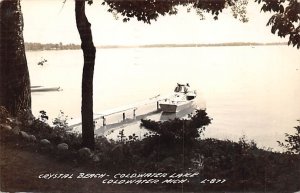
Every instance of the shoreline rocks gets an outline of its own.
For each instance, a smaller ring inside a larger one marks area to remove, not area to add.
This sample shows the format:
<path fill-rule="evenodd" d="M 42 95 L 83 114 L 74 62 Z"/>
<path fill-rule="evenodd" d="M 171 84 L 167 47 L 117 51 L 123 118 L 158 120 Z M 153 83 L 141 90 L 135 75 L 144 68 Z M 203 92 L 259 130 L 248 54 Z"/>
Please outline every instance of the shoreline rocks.
<path fill-rule="evenodd" d="M 90 149 L 86 147 L 79 149 L 78 152 L 80 158 L 84 159 L 88 159 L 92 157 L 92 153 Z"/>
<path fill-rule="evenodd" d="M 64 143 L 61 143 L 57 145 L 57 149 L 60 151 L 67 151 L 69 148 L 68 144 Z"/>
<path fill-rule="evenodd" d="M 10 125 L 6 124 L 1 124 L 0 127 L 1 129 L 8 130 L 8 131 L 12 130 L 12 127 Z"/>
<path fill-rule="evenodd" d="M 40 139 L 40 144 L 44 146 L 50 146 L 51 144 L 51 142 L 50 141 L 46 139 L 42 139 L 41 141 Z"/>
<path fill-rule="evenodd" d="M 15 135 L 19 135 L 20 131 L 21 131 L 19 127 L 20 126 L 16 126 L 11 130 Z"/>

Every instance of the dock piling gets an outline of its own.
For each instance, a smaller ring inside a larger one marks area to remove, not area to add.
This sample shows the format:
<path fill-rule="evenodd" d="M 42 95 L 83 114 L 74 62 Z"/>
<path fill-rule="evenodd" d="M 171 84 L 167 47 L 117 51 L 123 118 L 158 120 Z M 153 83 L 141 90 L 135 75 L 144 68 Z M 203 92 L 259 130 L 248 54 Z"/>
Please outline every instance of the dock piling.
<path fill-rule="evenodd" d="M 101 117 L 103 118 L 103 126 L 106 126 L 106 120 L 105 116 Z"/>
<path fill-rule="evenodd" d="M 136 108 L 134 108 L 133 111 L 133 119 L 136 119 Z"/>

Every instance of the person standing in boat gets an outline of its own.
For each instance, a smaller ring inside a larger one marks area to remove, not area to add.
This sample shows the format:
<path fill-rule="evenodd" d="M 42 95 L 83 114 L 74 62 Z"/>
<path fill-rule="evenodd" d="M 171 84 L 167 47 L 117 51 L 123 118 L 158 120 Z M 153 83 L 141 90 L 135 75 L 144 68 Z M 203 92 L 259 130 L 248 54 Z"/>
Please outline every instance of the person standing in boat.
<path fill-rule="evenodd" d="M 189 92 L 190 88 L 189 90 L 189 84 L 187 83 L 184 87 L 184 92 L 185 94 Z"/>
<path fill-rule="evenodd" d="M 177 85 L 174 91 L 176 92 L 180 92 L 181 90 L 182 89 L 180 84 L 178 82 Z"/>

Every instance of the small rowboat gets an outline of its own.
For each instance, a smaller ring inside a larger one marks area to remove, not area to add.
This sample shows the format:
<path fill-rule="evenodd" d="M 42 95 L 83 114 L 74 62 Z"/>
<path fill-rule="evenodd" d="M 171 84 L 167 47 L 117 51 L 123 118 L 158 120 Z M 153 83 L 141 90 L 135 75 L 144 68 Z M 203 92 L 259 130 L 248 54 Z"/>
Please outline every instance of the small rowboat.
<path fill-rule="evenodd" d="M 31 92 L 46 92 L 57 91 L 61 91 L 63 90 L 59 87 L 47 87 L 37 86 L 33 86 L 35 87 L 31 87 Z"/>

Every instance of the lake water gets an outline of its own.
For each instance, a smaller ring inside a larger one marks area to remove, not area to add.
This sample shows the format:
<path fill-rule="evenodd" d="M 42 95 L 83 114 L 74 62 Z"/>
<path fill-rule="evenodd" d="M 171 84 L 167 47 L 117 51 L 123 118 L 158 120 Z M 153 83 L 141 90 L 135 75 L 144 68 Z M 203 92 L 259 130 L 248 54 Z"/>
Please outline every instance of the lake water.
<path fill-rule="evenodd" d="M 208 115 L 213 119 L 212 124 L 208 126 L 205 132 L 205 137 L 212 137 L 223 139 L 237 140 L 244 135 L 249 139 L 254 139 L 260 147 L 269 147 L 279 149 L 276 140 L 284 140 L 284 133 L 294 133 L 293 127 L 298 124 L 296 120 L 300 118 L 300 53 L 297 49 L 286 46 L 243 46 L 239 47 L 206 47 L 184 48 L 143 48 L 97 49 L 94 83 L 94 112 L 98 112 L 144 100 L 159 94 L 167 94 L 174 90 L 177 82 L 188 83 L 198 91 L 198 105 L 203 108 L 207 108 Z M 63 50 L 61 51 L 43 51 L 27 52 L 27 57 L 32 85 L 39 86 L 60 86 L 64 90 L 60 92 L 32 93 L 33 109 L 34 114 L 38 115 L 40 110 L 45 110 L 52 120 L 58 116 L 60 110 L 70 117 L 76 118 L 80 117 L 81 105 L 81 80 L 83 59 L 81 50 Z M 36 64 L 43 59 L 49 60 L 42 67 Z"/>

